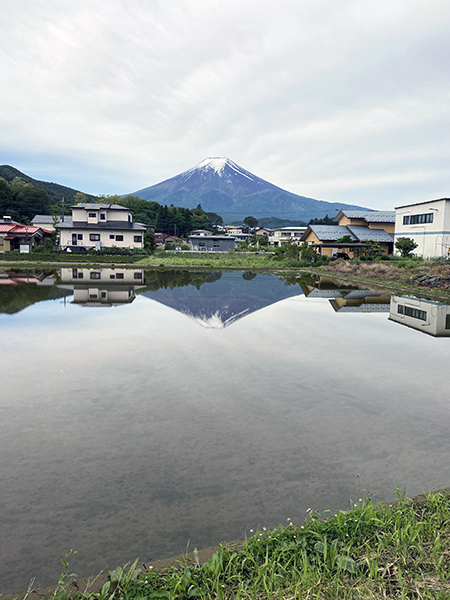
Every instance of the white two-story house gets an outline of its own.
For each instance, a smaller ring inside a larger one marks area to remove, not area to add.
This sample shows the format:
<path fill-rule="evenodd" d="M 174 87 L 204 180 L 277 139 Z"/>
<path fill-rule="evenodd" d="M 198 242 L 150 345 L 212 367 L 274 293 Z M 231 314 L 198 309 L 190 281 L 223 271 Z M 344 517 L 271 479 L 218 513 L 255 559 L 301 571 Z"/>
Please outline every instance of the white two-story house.
<path fill-rule="evenodd" d="M 144 249 L 144 234 L 146 229 L 145 225 L 132 222 L 132 210 L 115 204 L 91 203 L 80 203 L 72 207 L 72 220 L 68 222 L 62 222 L 56 225 L 60 233 L 60 247 L 65 250 L 76 250 L 80 247 L 99 250 L 103 248 Z"/>
<path fill-rule="evenodd" d="M 418 246 L 414 251 L 415 254 L 425 257 L 437 257 L 450 255 L 450 199 L 444 198 L 435 200 L 422 202 L 398 207 L 396 207 L 395 236 L 395 241 L 402 237 L 413 239 Z"/>

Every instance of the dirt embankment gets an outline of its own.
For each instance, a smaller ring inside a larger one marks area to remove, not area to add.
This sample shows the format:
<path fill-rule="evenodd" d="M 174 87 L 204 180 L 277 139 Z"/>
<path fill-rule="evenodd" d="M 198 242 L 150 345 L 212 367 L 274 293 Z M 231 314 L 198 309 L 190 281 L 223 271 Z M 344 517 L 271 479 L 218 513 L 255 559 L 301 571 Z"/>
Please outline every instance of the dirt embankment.
<path fill-rule="evenodd" d="M 439 292 L 450 293 L 450 266 L 446 264 L 438 264 L 426 261 L 413 266 L 412 268 L 406 268 L 391 264 L 387 262 L 361 262 L 347 261 L 339 260 L 324 267 L 328 272 L 351 277 L 356 277 L 364 279 L 396 284 L 407 287 L 418 287 Z"/>

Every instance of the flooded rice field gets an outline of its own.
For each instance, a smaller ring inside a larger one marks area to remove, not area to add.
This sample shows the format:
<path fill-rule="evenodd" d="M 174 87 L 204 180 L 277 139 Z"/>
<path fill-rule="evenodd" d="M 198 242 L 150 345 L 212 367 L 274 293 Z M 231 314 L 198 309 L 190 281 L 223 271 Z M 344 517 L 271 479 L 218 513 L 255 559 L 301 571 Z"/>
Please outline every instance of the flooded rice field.
<path fill-rule="evenodd" d="M 80 576 L 92 575 L 138 558 L 143 562 L 218 543 L 251 535 L 249 530 L 305 521 L 308 507 L 321 511 L 347 508 L 349 501 L 369 493 L 375 500 L 390 499 L 398 486 L 410 495 L 450 485 L 450 406 L 448 397 L 450 346 L 450 306 L 439 302 L 352 287 L 325 279 L 238 272 L 143 271 L 136 269 L 85 269 L 80 267 L 49 272 L 0 272 L 0 339 L 2 343 L 0 411 L 2 428 L 0 439 L 0 593 L 24 590 L 33 576 L 36 587 L 56 583 L 62 568 L 58 559 L 72 548 L 77 551 L 69 567 Z"/>

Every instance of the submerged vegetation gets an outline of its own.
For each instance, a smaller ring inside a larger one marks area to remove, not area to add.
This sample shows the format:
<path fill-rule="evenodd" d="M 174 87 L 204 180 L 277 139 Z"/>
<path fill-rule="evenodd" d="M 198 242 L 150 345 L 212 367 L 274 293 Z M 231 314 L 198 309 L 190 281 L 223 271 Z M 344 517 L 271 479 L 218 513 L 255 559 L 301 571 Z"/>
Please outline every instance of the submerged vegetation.
<path fill-rule="evenodd" d="M 54 595 L 58 597 L 85 600 L 110 600 L 248 598 L 318 599 L 333 598 L 359 599 L 364 598 L 450 599 L 450 499 L 446 492 L 432 493 L 414 500 L 408 499 L 397 489 L 397 501 L 391 505 L 373 504 L 370 499 L 364 497 L 351 504 L 351 509 L 327 516 L 316 513 L 309 508 L 305 524 L 297 525 L 288 520 L 286 525 L 271 531 L 261 530 L 243 542 L 242 549 L 223 545 L 201 565 L 196 549 L 175 566 L 162 570 L 146 565 L 137 568 L 137 560 L 131 567 L 112 571 L 98 592 L 68 591 L 67 576 L 62 574 Z M 63 560 L 64 568 L 68 572 L 68 562 Z"/>

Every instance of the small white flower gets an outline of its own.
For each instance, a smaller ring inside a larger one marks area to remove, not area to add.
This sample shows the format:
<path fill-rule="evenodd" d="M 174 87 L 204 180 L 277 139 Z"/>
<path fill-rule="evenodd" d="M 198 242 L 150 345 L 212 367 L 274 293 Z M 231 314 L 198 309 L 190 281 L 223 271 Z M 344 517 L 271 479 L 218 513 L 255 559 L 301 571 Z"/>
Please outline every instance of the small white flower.
<path fill-rule="evenodd" d="M 263 531 L 266 531 L 268 529 L 265 527 L 263 527 Z"/>
<path fill-rule="evenodd" d="M 360 497 L 359 502 L 362 502 L 362 498 L 361 499 Z"/>
<path fill-rule="evenodd" d="M 304 529 L 304 526 L 301 526 L 301 529 Z"/>
<path fill-rule="evenodd" d="M 253 533 L 254 530 L 252 529 L 250 529 L 250 533 Z"/>

